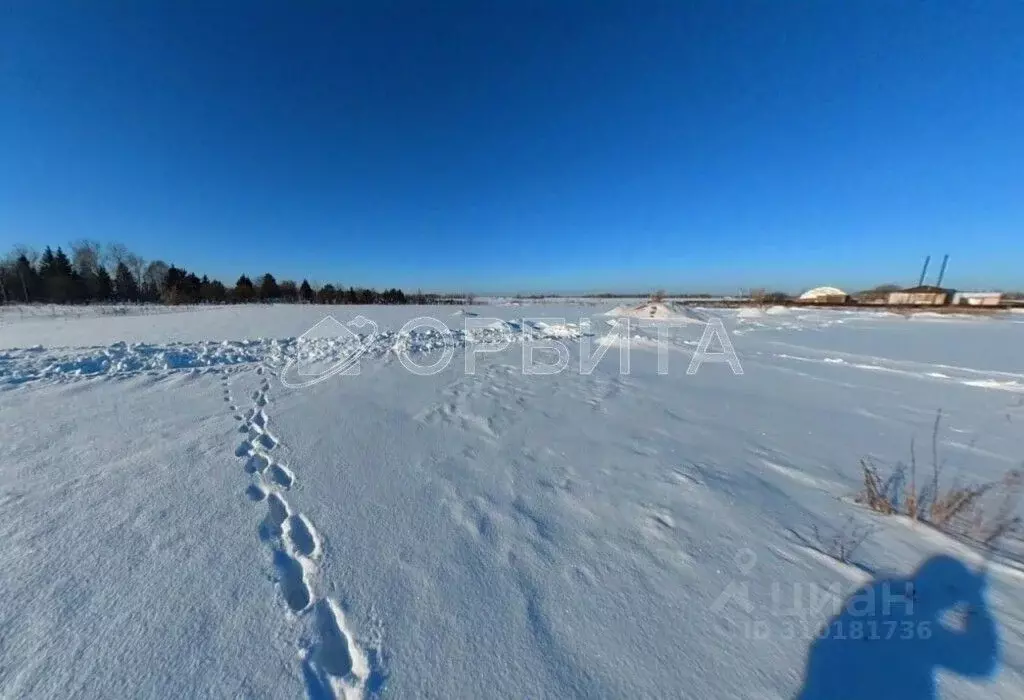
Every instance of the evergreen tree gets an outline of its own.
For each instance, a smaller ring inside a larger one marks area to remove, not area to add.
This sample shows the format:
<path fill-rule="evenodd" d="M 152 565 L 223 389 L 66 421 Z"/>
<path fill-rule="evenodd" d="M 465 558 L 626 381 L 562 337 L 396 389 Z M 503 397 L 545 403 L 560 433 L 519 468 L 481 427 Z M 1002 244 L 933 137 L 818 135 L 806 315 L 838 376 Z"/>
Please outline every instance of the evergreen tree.
<path fill-rule="evenodd" d="M 0 304 L 10 304 L 13 300 L 8 291 L 14 279 L 13 266 L 5 263 L 0 266 Z"/>
<path fill-rule="evenodd" d="M 17 259 L 15 263 L 14 270 L 21 294 L 21 300 L 26 303 L 41 300 L 41 283 L 39 275 L 37 271 L 25 254 L 21 254 Z"/>
<path fill-rule="evenodd" d="M 39 277 L 44 280 L 49 278 L 53 274 L 54 266 L 54 255 L 49 245 L 47 246 L 44 251 L 41 257 L 38 270 Z"/>
<path fill-rule="evenodd" d="M 118 244 L 104 246 L 85 240 L 73 243 L 71 259 L 60 246 L 55 250 L 47 246 L 35 265 L 36 254 L 17 247 L 0 265 L 0 303 L 35 302 L 72 303 L 115 299 L 124 302 L 150 301 L 171 304 L 194 303 L 250 302 L 254 300 L 334 304 L 377 304 L 438 303 L 437 295 L 405 295 L 399 288 L 389 288 L 379 293 L 372 289 L 345 288 L 339 284 L 327 284 L 315 291 L 306 278 L 299 284 L 288 279 L 278 283 L 271 273 L 262 274 L 255 285 L 247 275 L 241 275 L 232 289 L 228 289 L 220 282 L 156 260 L 145 266 L 143 260 Z"/>
<path fill-rule="evenodd" d="M 61 247 L 58 247 L 54 260 L 54 267 L 60 276 L 69 278 L 73 276 L 74 272 L 73 267 L 70 260 Z"/>
<path fill-rule="evenodd" d="M 267 273 L 262 278 L 260 284 L 259 296 L 260 300 L 265 302 L 280 298 L 281 292 L 279 287 L 273 275 Z"/>
<path fill-rule="evenodd" d="M 387 290 L 382 294 L 380 296 L 382 303 L 389 304 L 403 304 L 407 303 L 405 295 L 400 289 L 393 288 Z"/>
<path fill-rule="evenodd" d="M 131 272 L 126 263 L 122 261 L 117 263 L 114 278 L 114 293 L 117 300 L 123 302 L 136 302 L 140 300 L 140 293 L 138 284 Z"/>
<path fill-rule="evenodd" d="M 185 277 L 185 272 L 172 264 L 168 269 L 160 292 L 161 298 L 164 303 L 173 304 L 179 303 L 178 295 L 178 291 Z"/>
<path fill-rule="evenodd" d="M 171 265 L 168 269 L 162 292 L 162 297 L 166 303 L 176 304 L 196 303 L 201 297 L 201 282 L 200 278 L 184 269 Z"/>
<path fill-rule="evenodd" d="M 94 300 L 102 302 L 106 302 L 112 299 L 114 295 L 113 290 L 113 282 L 109 274 L 105 268 L 100 266 L 96 272 L 92 295 Z"/>
<path fill-rule="evenodd" d="M 220 281 L 216 280 L 211 281 L 204 275 L 201 285 L 200 297 L 202 301 L 213 303 L 223 303 L 227 297 L 227 291 L 224 285 Z"/>
<path fill-rule="evenodd" d="M 333 285 L 329 284 L 325 284 L 317 293 L 317 302 L 323 304 L 332 304 L 337 303 L 336 291 Z"/>
<path fill-rule="evenodd" d="M 202 286 L 201 279 L 194 273 L 191 272 L 186 275 L 183 286 L 183 303 L 196 303 L 201 300 L 201 290 Z"/>
<path fill-rule="evenodd" d="M 199 300 L 202 302 L 207 303 L 215 301 L 213 297 L 213 286 L 207 275 L 203 275 L 200 281 L 199 296 Z"/>
<path fill-rule="evenodd" d="M 0 304 L 6 304 L 11 303 L 14 299 L 10 290 L 12 287 L 16 278 L 13 261 L 6 261 L 0 264 Z"/>
<path fill-rule="evenodd" d="M 295 282 L 291 280 L 285 280 L 279 283 L 280 295 L 282 301 L 289 303 L 295 303 L 299 299 L 298 288 Z"/>
<path fill-rule="evenodd" d="M 245 303 L 253 300 L 255 293 L 253 283 L 247 276 L 243 274 L 239 278 L 236 283 L 233 293 L 234 300 L 241 303 Z"/>
<path fill-rule="evenodd" d="M 42 275 L 48 300 L 54 303 L 63 304 L 81 300 L 76 296 L 76 278 L 70 260 L 59 246 L 55 255 L 48 247 L 44 256 L 46 274 Z"/>

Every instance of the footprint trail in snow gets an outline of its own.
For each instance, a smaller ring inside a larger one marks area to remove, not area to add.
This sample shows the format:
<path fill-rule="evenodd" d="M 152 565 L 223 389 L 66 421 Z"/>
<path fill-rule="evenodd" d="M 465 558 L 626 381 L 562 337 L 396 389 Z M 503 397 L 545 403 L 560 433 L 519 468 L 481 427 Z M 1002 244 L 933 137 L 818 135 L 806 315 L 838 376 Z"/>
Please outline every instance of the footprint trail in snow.
<path fill-rule="evenodd" d="M 261 366 L 256 372 L 261 378 L 259 388 L 251 394 L 252 406 L 248 411 L 234 416 L 241 424 L 237 431 L 246 435 L 233 452 L 252 479 L 244 491 L 244 496 L 256 506 L 265 508 L 265 514 L 258 527 L 260 540 L 269 548 L 276 587 L 290 617 L 306 622 L 311 642 L 303 642 L 299 654 L 309 697 L 356 700 L 367 695 L 371 672 L 369 656 L 357 643 L 340 605 L 331 598 L 318 596 L 315 589 L 323 547 L 319 533 L 308 517 L 295 511 L 283 495 L 298 482 L 296 474 L 272 456 L 281 443 L 270 431 L 270 419 L 268 412 L 270 383 Z M 232 404 L 230 387 L 225 377 L 222 382 L 224 399 L 235 413 L 238 409 Z"/>

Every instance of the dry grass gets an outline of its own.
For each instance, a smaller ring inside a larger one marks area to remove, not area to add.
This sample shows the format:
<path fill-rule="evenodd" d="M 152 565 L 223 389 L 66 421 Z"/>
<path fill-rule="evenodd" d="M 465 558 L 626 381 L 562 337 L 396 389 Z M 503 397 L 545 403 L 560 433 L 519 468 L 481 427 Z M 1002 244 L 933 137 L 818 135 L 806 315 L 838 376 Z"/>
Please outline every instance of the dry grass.
<path fill-rule="evenodd" d="M 888 478 L 883 481 L 877 466 L 869 460 L 861 459 L 864 481 L 864 488 L 857 498 L 858 502 L 868 506 L 873 511 L 887 515 L 899 513 L 899 500 L 893 496 L 893 485 L 901 475 L 898 466 Z"/>
<path fill-rule="evenodd" d="M 817 550 L 845 564 L 853 564 L 852 559 L 856 552 L 869 536 L 875 532 L 875 528 L 858 525 L 851 515 L 841 528 L 835 530 L 829 535 L 824 535 L 816 525 L 812 527 L 814 537 L 818 544 Z"/>
<path fill-rule="evenodd" d="M 837 528 L 829 528 L 831 532 L 825 533 L 817 524 L 811 525 L 809 537 L 795 530 L 790 530 L 791 534 L 804 546 L 842 563 L 858 567 L 866 570 L 864 566 L 854 560 L 855 554 L 868 538 L 877 531 L 876 527 L 858 524 L 853 516 L 848 516 L 843 525 Z"/>
<path fill-rule="evenodd" d="M 915 445 L 912 440 L 909 464 L 898 463 L 885 478 L 876 464 L 869 459 L 861 460 L 864 487 L 855 500 L 876 512 L 885 515 L 904 515 L 916 521 L 922 521 L 940 530 L 991 547 L 1002 537 L 1020 531 L 1021 519 L 1016 514 L 1024 483 L 1024 474 L 1019 470 L 1010 470 L 1000 481 L 965 485 L 955 482 L 944 488 L 942 476 L 943 466 L 938 453 L 938 439 L 942 416 L 940 410 L 933 425 L 931 446 L 932 458 L 927 480 L 920 486 Z"/>

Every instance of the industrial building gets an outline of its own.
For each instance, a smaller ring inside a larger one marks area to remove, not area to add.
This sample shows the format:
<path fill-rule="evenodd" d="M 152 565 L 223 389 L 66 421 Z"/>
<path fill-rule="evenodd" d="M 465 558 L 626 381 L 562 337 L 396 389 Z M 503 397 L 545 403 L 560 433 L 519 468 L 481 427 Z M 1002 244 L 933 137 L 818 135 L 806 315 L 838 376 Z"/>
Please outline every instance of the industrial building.
<path fill-rule="evenodd" d="M 992 307 L 999 306 L 1003 303 L 1003 293 L 999 292 L 957 292 L 953 297 L 952 304 L 957 305 L 980 306 Z"/>
<path fill-rule="evenodd" d="M 936 286 L 922 285 L 915 287 L 889 293 L 888 302 L 891 305 L 934 306 L 942 306 L 948 304 L 953 297 L 954 291 Z"/>
<path fill-rule="evenodd" d="M 924 284 L 927 271 L 931 256 L 926 256 L 917 286 L 889 293 L 888 298 L 888 304 L 893 305 L 918 306 L 944 306 L 951 302 L 954 294 L 954 290 L 943 288 L 942 283 L 947 267 L 949 257 L 948 253 L 943 259 L 935 286 Z"/>
<path fill-rule="evenodd" d="M 868 290 L 859 293 L 853 297 L 854 302 L 859 305 L 884 305 L 888 304 L 889 296 L 891 292 L 888 290 Z"/>

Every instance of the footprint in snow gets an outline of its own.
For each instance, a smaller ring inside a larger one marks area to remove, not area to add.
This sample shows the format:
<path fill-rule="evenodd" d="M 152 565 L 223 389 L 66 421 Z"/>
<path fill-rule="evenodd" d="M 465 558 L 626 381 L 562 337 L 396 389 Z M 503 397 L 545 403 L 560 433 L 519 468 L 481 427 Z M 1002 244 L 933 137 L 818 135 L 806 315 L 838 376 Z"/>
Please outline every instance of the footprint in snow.
<path fill-rule="evenodd" d="M 290 610 L 297 613 L 306 610 L 310 605 L 312 598 L 307 572 L 301 561 L 280 550 L 274 550 L 274 566 L 277 572 L 277 581 L 283 596 Z"/>
<path fill-rule="evenodd" d="M 254 442 L 258 446 L 268 451 L 273 450 L 278 444 L 278 440 L 268 433 L 265 432 L 258 435 Z"/>
<path fill-rule="evenodd" d="M 261 408 L 254 415 L 251 419 L 251 423 L 262 430 L 266 428 L 268 422 L 268 418 L 265 412 Z"/>
<path fill-rule="evenodd" d="M 356 645 L 343 613 L 338 604 L 328 598 L 317 602 L 314 613 L 316 630 L 318 639 L 311 655 L 311 660 L 316 668 L 333 677 L 340 679 L 348 685 L 360 686 L 369 675 L 369 668 L 366 656 Z"/>
<path fill-rule="evenodd" d="M 285 538 L 290 550 L 300 555 L 311 558 L 318 557 L 320 550 L 320 542 L 318 533 L 306 517 L 300 514 L 291 516 L 286 522 Z"/>
<path fill-rule="evenodd" d="M 270 493 L 267 497 L 267 514 L 260 526 L 260 537 L 265 541 L 273 540 L 281 536 L 283 532 L 283 525 L 291 515 L 291 509 L 288 503 L 277 493 Z"/>
<path fill-rule="evenodd" d="M 274 463 L 269 466 L 268 477 L 271 482 L 287 490 L 291 488 L 295 480 L 294 474 L 286 467 L 280 464 Z"/>
<path fill-rule="evenodd" d="M 270 458 L 263 454 L 258 452 L 253 452 L 250 455 L 244 467 L 245 471 L 250 474 L 261 473 L 270 466 Z"/>

